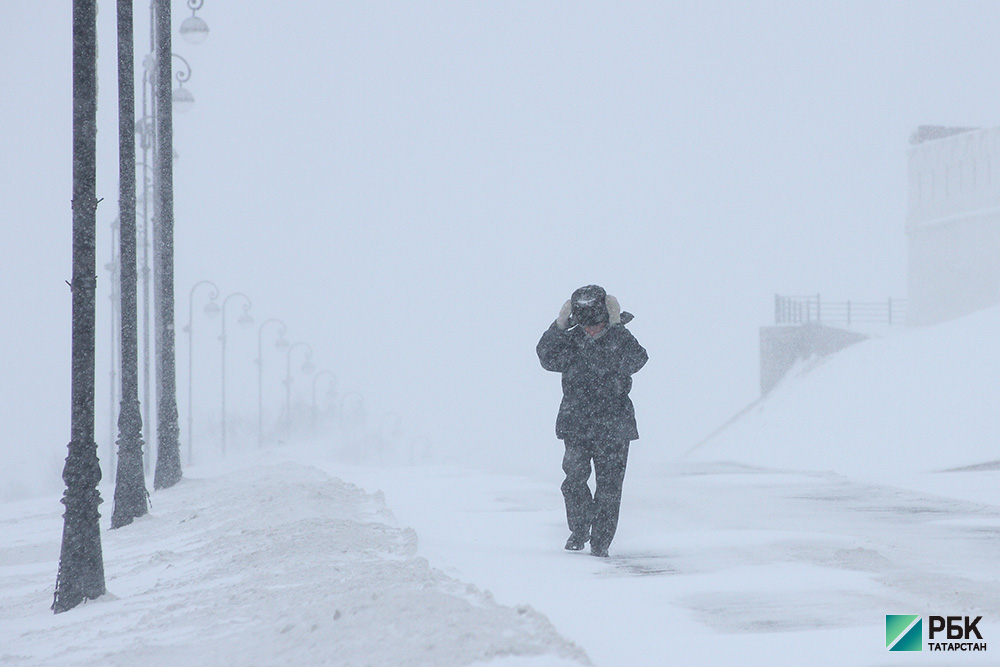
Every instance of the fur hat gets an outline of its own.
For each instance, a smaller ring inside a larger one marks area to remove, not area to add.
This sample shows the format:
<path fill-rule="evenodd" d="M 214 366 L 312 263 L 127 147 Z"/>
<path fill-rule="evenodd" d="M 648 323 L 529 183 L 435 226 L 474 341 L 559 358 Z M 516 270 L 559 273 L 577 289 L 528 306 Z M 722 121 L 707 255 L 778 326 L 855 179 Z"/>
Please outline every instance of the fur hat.
<path fill-rule="evenodd" d="M 610 317 L 607 302 L 607 293 L 603 288 L 597 285 L 587 285 L 574 291 L 571 298 L 573 321 L 577 324 L 585 326 L 592 326 L 609 322 Z"/>

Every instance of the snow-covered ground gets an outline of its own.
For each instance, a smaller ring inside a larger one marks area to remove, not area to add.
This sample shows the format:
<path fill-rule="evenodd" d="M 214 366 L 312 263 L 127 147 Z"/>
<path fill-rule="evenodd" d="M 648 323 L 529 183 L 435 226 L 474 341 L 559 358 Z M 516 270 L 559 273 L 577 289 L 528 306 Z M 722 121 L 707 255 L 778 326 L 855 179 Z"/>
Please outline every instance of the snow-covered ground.
<path fill-rule="evenodd" d="M 57 496 L 0 504 L 0 665 L 463 665 L 835 665 L 1000 664 L 1000 466 L 991 463 L 1000 459 L 1000 308 L 951 323 L 893 334 L 802 365 L 767 398 L 714 437 L 678 459 L 662 444 L 639 439 L 632 448 L 619 531 L 609 560 L 566 551 L 556 440 L 538 454 L 553 464 L 521 475 L 456 464 L 390 465 L 347 464 L 334 442 L 269 449 L 218 464 L 190 467 L 180 486 L 153 494 L 153 511 L 130 527 L 102 533 L 109 595 L 62 615 L 49 612 L 62 526 Z M 894 653 L 885 649 L 885 614 L 978 616 L 986 653 Z M 106 486 L 104 515 L 110 517 L 111 487 Z"/>
<path fill-rule="evenodd" d="M 371 494 L 312 467 L 274 458 L 240 470 L 202 478 L 188 476 L 183 483 L 154 497 L 154 512 L 125 528 L 105 533 L 103 542 L 109 594 L 54 618 L 46 609 L 53 557 L 58 558 L 61 519 L 50 501 L 5 504 L 0 522 L 4 535 L 0 588 L 0 665 L 462 665 L 497 657 L 546 655 L 546 664 L 580 664 L 584 652 L 559 635 L 547 619 L 527 605 L 500 606 L 485 592 L 442 574 L 417 553 L 417 535 L 394 520 L 379 493 Z M 539 664 L 529 659 L 511 664 Z"/>

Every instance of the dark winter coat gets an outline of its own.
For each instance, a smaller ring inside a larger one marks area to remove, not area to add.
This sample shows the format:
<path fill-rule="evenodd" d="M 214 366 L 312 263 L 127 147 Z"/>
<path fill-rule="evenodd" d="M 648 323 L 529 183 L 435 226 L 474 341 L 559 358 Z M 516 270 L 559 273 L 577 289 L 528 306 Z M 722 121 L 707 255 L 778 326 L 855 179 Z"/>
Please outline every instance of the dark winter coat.
<path fill-rule="evenodd" d="M 591 337 L 579 325 L 562 331 L 554 322 L 542 336 L 536 348 L 539 359 L 544 369 L 562 374 L 563 397 L 556 422 L 556 436 L 564 440 L 636 440 L 638 436 L 633 404 L 628 395 L 632 385 L 632 375 L 642 368 L 648 359 L 646 351 L 622 324 L 609 325 L 598 337 Z"/>

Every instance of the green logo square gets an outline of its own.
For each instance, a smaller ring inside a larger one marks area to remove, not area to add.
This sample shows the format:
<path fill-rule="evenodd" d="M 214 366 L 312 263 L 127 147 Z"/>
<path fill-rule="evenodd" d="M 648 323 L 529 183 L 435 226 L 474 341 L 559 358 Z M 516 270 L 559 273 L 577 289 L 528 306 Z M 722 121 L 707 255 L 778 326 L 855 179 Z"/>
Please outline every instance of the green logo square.
<path fill-rule="evenodd" d="M 917 615 L 886 615 L 886 647 L 891 651 L 922 651 L 922 619 Z"/>

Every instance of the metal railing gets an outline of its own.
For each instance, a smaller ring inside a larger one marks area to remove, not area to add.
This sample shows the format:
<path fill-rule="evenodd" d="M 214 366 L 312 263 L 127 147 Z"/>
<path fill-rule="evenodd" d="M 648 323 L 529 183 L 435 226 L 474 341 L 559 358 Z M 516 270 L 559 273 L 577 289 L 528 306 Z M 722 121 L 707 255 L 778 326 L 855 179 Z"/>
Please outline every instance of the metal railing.
<path fill-rule="evenodd" d="M 906 300 L 890 298 L 880 302 L 824 301 L 819 294 L 810 296 L 789 296 L 775 295 L 775 325 L 823 324 L 838 326 L 851 326 L 857 324 L 904 324 L 906 317 Z"/>

